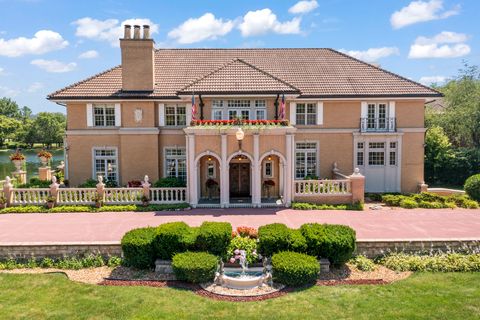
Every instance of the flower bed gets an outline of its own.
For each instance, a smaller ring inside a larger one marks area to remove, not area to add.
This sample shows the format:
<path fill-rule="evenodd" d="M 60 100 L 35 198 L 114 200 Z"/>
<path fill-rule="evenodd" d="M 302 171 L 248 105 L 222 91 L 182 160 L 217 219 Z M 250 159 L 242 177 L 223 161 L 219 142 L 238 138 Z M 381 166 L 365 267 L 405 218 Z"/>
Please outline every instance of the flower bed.
<path fill-rule="evenodd" d="M 136 212 L 170 211 L 181 210 L 191 208 L 187 203 L 181 203 L 179 204 L 164 204 L 141 206 L 143 205 L 106 205 L 99 208 L 94 206 L 80 205 L 61 205 L 49 209 L 44 206 L 33 205 L 8 207 L 0 210 L 0 214 L 17 213 L 61 213 L 84 212 L 127 212 L 131 211 Z"/>
<path fill-rule="evenodd" d="M 252 120 L 234 119 L 232 120 L 193 120 L 190 122 L 190 126 L 208 126 L 221 127 L 242 126 L 289 126 L 289 120 Z"/>

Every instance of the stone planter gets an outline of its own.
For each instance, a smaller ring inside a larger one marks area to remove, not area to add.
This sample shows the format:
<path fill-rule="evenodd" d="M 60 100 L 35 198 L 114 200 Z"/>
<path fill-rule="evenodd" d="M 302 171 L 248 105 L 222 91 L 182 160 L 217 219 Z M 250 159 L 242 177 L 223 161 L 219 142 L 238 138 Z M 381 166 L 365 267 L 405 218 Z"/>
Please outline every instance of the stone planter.
<path fill-rule="evenodd" d="M 23 164 L 25 160 L 12 160 L 12 161 L 16 168 L 16 171 L 21 171 L 23 166 Z"/>

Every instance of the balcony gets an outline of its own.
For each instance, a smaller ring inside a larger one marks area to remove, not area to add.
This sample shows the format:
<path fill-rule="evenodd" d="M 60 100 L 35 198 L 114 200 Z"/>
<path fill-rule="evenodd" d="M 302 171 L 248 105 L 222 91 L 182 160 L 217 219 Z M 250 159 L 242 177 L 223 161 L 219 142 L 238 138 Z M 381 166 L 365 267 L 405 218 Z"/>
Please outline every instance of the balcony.
<path fill-rule="evenodd" d="M 383 118 L 375 117 L 377 118 L 361 118 L 361 132 L 395 132 L 396 130 L 396 119 L 395 117 Z"/>
<path fill-rule="evenodd" d="M 255 120 L 235 119 L 232 120 L 192 120 L 189 127 L 218 128 L 228 128 L 232 127 L 245 126 L 255 128 L 255 127 L 262 128 L 288 127 L 289 127 L 289 120 Z"/>

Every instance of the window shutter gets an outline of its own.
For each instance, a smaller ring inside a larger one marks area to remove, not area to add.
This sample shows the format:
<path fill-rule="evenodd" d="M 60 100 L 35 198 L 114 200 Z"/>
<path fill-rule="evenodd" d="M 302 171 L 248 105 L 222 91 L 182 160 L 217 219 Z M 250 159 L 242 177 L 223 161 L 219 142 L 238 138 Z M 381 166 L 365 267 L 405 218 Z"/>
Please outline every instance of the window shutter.
<path fill-rule="evenodd" d="M 290 102 L 290 124 L 292 125 L 296 125 L 296 103 L 292 102 Z"/>
<path fill-rule="evenodd" d="M 163 104 L 159 104 L 159 126 L 165 126 L 165 105 Z"/>
<path fill-rule="evenodd" d="M 361 102 L 361 118 L 367 118 L 368 116 L 368 103 L 366 102 Z"/>
<path fill-rule="evenodd" d="M 395 118 L 395 101 L 390 101 L 389 104 L 389 118 Z"/>
<path fill-rule="evenodd" d="M 120 127 L 121 125 L 121 107 L 120 103 L 116 103 L 115 106 L 115 125 L 116 127 Z"/>
<path fill-rule="evenodd" d="M 86 107 L 87 109 L 86 115 L 87 119 L 86 118 L 87 126 L 88 127 L 93 127 L 93 105 L 91 103 L 87 103 Z"/>
<path fill-rule="evenodd" d="M 187 104 L 185 104 L 186 116 L 186 126 L 190 126 L 190 122 L 192 121 L 192 110 L 191 105 Z"/>
<path fill-rule="evenodd" d="M 323 123 L 323 102 L 319 102 L 321 101 L 317 102 L 317 125 L 322 125 Z"/>

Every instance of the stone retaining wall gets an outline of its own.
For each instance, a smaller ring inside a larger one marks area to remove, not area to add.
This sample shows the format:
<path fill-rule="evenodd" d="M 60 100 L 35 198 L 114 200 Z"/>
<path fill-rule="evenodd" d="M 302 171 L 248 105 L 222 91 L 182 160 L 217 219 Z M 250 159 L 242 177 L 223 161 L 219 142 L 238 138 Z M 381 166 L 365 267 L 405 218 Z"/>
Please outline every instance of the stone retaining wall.
<path fill-rule="evenodd" d="M 106 256 L 122 256 L 121 245 L 117 242 L 110 242 L 108 243 L 70 243 L 48 244 L 30 244 L 26 243 L 12 244 L 0 244 L 0 259 L 12 258 L 23 259 L 27 259 L 33 256 L 37 258 L 50 257 L 54 258 L 70 256 L 79 256 L 90 253 Z M 379 256 L 389 252 L 407 252 L 411 253 L 420 252 L 443 251 L 475 251 L 480 252 L 480 240 L 454 240 L 448 239 L 446 240 L 364 240 L 357 241 L 357 248 L 356 253 L 364 255 L 371 258 Z"/>

